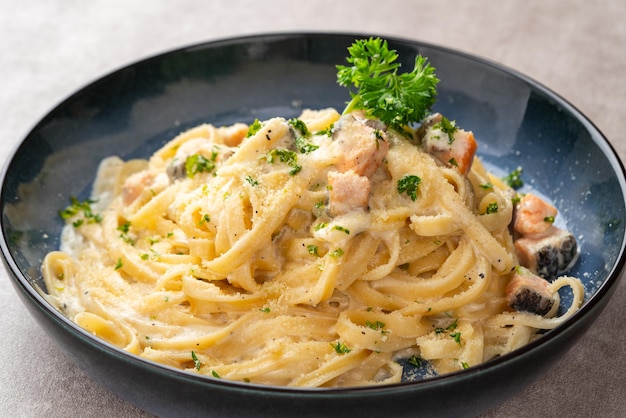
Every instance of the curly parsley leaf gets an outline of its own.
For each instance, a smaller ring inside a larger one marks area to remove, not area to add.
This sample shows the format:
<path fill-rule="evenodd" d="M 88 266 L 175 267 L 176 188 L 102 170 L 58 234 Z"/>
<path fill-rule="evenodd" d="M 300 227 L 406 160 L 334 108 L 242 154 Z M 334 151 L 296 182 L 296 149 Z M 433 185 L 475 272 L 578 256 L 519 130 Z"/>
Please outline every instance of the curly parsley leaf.
<path fill-rule="evenodd" d="M 378 118 L 390 127 L 403 131 L 405 126 L 421 121 L 435 103 L 437 94 L 436 87 L 439 80 L 435 75 L 435 70 L 421 54 L 415 58 L 414 69 L 410 72 L 398 73 L 401 66 L 397 61 L 399 56 L 395 50 L 389 50 L 387 41 L 377 38 L 370 38 L 355 41 L 348 49 L 349 55 L 347 61 L 351 66 L 338 65 L 337 81 L 339 85 L 346 87 L 352 86 L 357 90 L 350 92 L 352 99 L 347 105 L 344 114 L 356 109 L 364 109 L 369 116 Z"/>

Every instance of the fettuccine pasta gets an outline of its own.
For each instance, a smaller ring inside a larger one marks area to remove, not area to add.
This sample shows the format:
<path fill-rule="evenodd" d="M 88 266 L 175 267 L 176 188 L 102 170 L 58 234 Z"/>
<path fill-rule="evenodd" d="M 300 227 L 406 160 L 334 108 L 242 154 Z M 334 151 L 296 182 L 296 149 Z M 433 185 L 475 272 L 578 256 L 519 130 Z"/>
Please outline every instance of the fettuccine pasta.
<path fill-rule="evenodd" d="M 69 214 L 60 249 L 47 255 L 42 268 L 50 300 L 82 328 L 119 348 L 151 361 L 211 377 L 270 385 L 312 387 L 340 387 L 397 383 L 403 379 L 403 359 L 426 361 L 440 374 L 471 367 L 525 345 L 541 330 L 554 328 L 572 314 L 582 302 L 584 290 L 579 280 L 565 276 L 549 283 L 549 292 L 557 297 L 562 286 L 572 288 L 572 307 L 558 317 L 558 302 L 547 315 L 515 311 L 506 302 L 505 289 L 519 263 L 510 229 L 514 209 L 510 187 L 486 171 L 476 157 L 465 174 L 456 164 L 443 164 L 419 146 L 415 130 L 399 133 L 357 112 L 341 116 L 333 108 L 316 111 L 307 110 L 297 119 L 274 118 L 266 121 L 222 127 L 202 125 L 178 135 L 145 161 L 108 158 L 101 163 L 91 199 Z"/>

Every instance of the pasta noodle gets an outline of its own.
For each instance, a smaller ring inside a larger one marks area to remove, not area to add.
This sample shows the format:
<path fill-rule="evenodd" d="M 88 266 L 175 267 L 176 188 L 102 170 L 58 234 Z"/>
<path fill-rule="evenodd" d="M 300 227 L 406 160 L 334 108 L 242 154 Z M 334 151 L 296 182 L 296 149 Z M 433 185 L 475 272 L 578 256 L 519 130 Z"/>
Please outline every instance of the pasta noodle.
<path fill-rule="evenodd" d="M 429 361 L 438 374 L 471 367 L 525 345 L 542 330 L 557 327 L 579 307 L 585 293 L 579 280 L 565 276 L 548 285 L 555 297 L 563 286 L 573 289 L 572 306 L 557 317 L 558 302 L 547 316 L 513 311 L 505 302 L 505 288 L 518 262 L 509 228 L 513 211 L 510 188 L 488 173 L 476 157 L 468 174 L 439 162 L 408 137 L 357 115 L 340 116 L 334 109 L 305 110 L 298 119 L 275 118 L 249 126 L 241 124 L 225 127 L 202 125 L 182 133 L 159 149 L 148 161 L 109 158 L 101 162 L 88 214 L 98 213 L 98 218 L 83 219 L 80 211 L 73 213 L 64 229 L 61 249 L 47 254 L 42 269 L 50 300 L 81 327 L 115 346 L 152 361 L 209 376 L 261 384 L 313 387 L 337 387 L 396 383 L 404 379 L 401 359 L 418 358 Z M 492 203 L 499 207 L 495 213 L 486 213 Z M 374 133 L 364 143 L 363 133 Z"/>

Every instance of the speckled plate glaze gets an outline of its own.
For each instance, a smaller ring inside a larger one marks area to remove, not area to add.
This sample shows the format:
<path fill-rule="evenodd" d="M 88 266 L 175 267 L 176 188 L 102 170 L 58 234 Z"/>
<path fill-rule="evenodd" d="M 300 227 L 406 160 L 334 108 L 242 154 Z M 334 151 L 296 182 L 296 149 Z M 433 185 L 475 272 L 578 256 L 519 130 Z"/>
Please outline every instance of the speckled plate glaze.
<path fill-rule="evenodd" d="M 405 66 L 410 68 L 417 52 L 429 58 L 441 80 L 436 109 L 474 133 L 479 142 L 479 154 L 490 168 L 505 173 L 522 166 L 527 186 L 550 198 L 561 210 L 560 218 L 580 241 L 581 254 L 572 274 L 581 278 L 586 286 L 586 303 L 567 323 L 518 351 L 458 373 L 385 387 L 311 390 L 266 387 L 202 377 L 154 364 L 120 351 L 86 333 L 57 312 L 42 296 L 43 284 L 39 269 L 44 254 L 57 248 L 62 224 L 57 212 L 66 205 L 69 196 L 87 197 L 99 160 L 114 153 L 124 158 L 146 157 L 182 130 L 204 122 L 220 125 L 279 116 L 296 117 L 303 108 L 342 107 L 349 98 L 346 90 L 336 84 L 336 64 L 344 63 L 347 46 L 365 34 L 290 33 L 253 36 L 211 42 L 175 50 L 134 63 L 93 82 L 58 105 L 37 124 L 18 147 L 2 172 L 0 245 L 5 266 L 21 299 L 41 325 L 73 360 L 105 387 L 141 408 L 161 416 L 254 417 L 385 416 L 471 416 L 489 408 L 522 389 L 554 364 L 588 329 L 612 296 L 625 261 L 625 171 L 609 143 L 587 118 L 565 100 L 538 83 L 508 68 L 456 51 L 412 40 L 389 39 L 390 47 L 398 51 Z"/>

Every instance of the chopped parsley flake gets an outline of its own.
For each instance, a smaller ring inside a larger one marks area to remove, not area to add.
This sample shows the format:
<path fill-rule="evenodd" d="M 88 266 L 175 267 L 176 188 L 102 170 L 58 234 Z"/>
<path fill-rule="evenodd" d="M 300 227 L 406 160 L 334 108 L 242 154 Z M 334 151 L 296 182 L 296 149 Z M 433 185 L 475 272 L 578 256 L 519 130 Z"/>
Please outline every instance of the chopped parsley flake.
<path fill-rule="evenodd" d="M 336 258 L 340 257 L 344 255 L 344 251 L 340 248 L 337 248 L 337 249 L 331 252 L 330 255 L 332 257 Z"/>
<path fill-rule="evenodd" d="M 318 247 L 317 245 L 309 244 L 311 245 L 307 245 L 307 252 L 312 255 L 320 257 L 319 256 Z"/>
<path fill-rule="evenodd" d="M 292 169 L 289 174 L 294 175 L 298 173 L 303 167 L 297 164 L 297 154 L 293 151 L 285 149 L 273 149 L 267 153 L 266 158 L 268 163 L 272 164 L 275 162 L 275 158 L 278 158 L 280 162 L 284 163 L 293 168 Z"/>
<path fill-rule="evenodd" d="M 100 223 L 102 219 L 101 215 L 97 214 L 92 211 L 91 204 L 95 203 L 95 200 L 88 199 L 82 202 L 73 196 L 70 199 L 71 204 L 59 212 L 59 214 L 63 219 L 67 220 L 71 218 L 82 214 L 82 218 L 76 220 L 71 224 L 76 228 L 84 224 L 85 222 L 90 223 Z"/>
<path fill-rule="evenodd" d="M 193 361 L 195 369 L 198 371 L 200 370 L 202 364 L 201 362 L 196 355 L 194 351 L 191 351 L 191 357 Z"/>
<path fill-rule="evenodd" d="M 423 361 L 425 360 L 420 357 L 414 355 L 408 359 L 407 362 L 409 364 L 415 367 L 422 367 Z"/>
<path fill-rule="evenodd" d="M 333 134 L 334 124 L 331 124 L 329 127 L 316 133 L 316 135 L 325 135 L 329 137 L 332 137 Z"/>
<path fill-rule="evenodd" d="M 493 202 L 488 204 L 486 210 L 486 214 L 493 214 L 498 212 L 498 204 L 497 202 Z"/>
<path fill-rule="evenodd" d="M 257 119 L 255 119 L 255 120 L 249 127 L 248 131 L 246 135 L 246 138 L 248 138 L 252 136 L 258 132 L 262 127 L 262 126 L 261 122 Z"/>
<path fill-rule="evenodd" d="M 419 185 L 421 182 L 421 178 L 417 176 L 413 175 L 405 175 L 402 179 L 398 180 L 397 185 L 397 190 L 400 194 L 405 193 L 412 199 L 410 200 L 416 201 L 417 197 L 417 193 Z"/>
<path fill-rule="evenodd" d="M 379 142 L 385 140 L 383 136 L 381 131 L 379 129 L 375 129 L 374 132 L 375 139 L 376 141 L 376 145 L 377 149 L 378 149 L 380 145 Z"/>
<path fill-rule="evenodd" d="M 186 158 L 185 163 L 185 168 L 187 177 L 192 178 L 199 173 L 208 173 L 212 172 L 215 168 L 215 161 L 218 155 L 215 151 L 210 158 L 212 159 L 208 159 L 200 154 L 194 154 Z"/>
<path fill-rule="evenodd" d="M 459 332 L 454 332 L 456 333 L 451 333 L 450 336 L 451 337 L 455 340 L 455 342 L 461 345 L 461 333 Z"/>
<path fill-rule="evenodd" d="M 325 208 L 325 202 L 320 200 L 315 203 L 312 211 L 314 215 L 318 217 L 322 216 Z"/>
<path fill-rule="evenodd" d="M 313 228 L 315 229 L 313 230 L 318 231 L 328 226 L 329 225 L 325 222 L 322 222 L 320 223 Z"/>
<path fill-rule="evenodd" d="M 522 187 L 524 184 L 523 180 L 521 178 L 522 171 L 523 171 L 521 167 L 518 167 L 514 170 L 508 175 L 503 179 L 506 184 L 515 189 Z"/>
<path fill-rule="evenodd" d="M 342 226 L 336 225 L 331 229 L 336 230 L 337 230 L 345 233 L 349 235 L 350 233 L 350 231 L 346 228 Z"/>
<path fill-rule="evenodd" d="M 115 266 L 115 270 L 117 270 L 123 267 L 123 264 L 121 258 L 118 258 L 118 259 Z"/>
<path fill-rule="evenodd" d="M 384 323 L 380 321 L 370 322 L 372 321 L 366 321 L 365 326 L 373 330 L 377 331 L 381 331 L 382 333 L 386 333 L 386 331 L 382 330 L 385 326 L 385 323 Z"/>
<path fill-rule="evenodd" d="M 158 252 L 151 248 L 150 250 L 151 254 L 145 253 L 141 254 L 140 258 L 145 261 L 150 259 L 152 256 L 152 259 L 156 260 L 160 256 Z"/>
<path fill-rule="evenodd" d="M 256 179 L 249 175 L 248 174 L 245 178 L 245 181 L 249 183 L 251 186 L 255 187 L 259 185 L 259 183 Z"/>
<path fill-rule="evenodd" d="M 294 165 L 296 166 L 293 166 L 291 171 L 289 173 L 290 175 L 294 175 L 298 173 L 302 168 L 302 167 L 298 165 Z"/>
<path fill-rule="evenodd" d="M 129 231 L 131 225 L 131 221 L 127 221 L 125 222 L 116 229 L 122 232 L 122 233 L 127 234 Z"/>
<path fill-rule="evenodd" d="M 438 333 L 442 333 L 446 331 L 451 331 L 457 328 L 458 324 L 458 319 L 456 319 L 445 328 L 443 328 L 439 327 L 435 329 L 435 333 L 440 334 Z"/>
<path fill-rule="evenodd" d="M 120 236 L 121 239 L 125 242 L 132 246 L 136 245 L 135 244 L 135 240 L 127 234 L 125 233 L 121 233 Z"/>
<path fill-rule="evenodd" d="M 339 341 L 335 343 L 330 343 L 330 344 L 333 348 L 337 354 L 346 354 L 352 351 L 352 349 L 348 348 L 345 344 L 345 343 Z"/>
<path fill-rule="evenodd" d="M 288 124 L 292 126 L 294 129 L 298 130 L 302 138 L 307 138 L 311 137 L 311 133 L 305 123 L 305 122 L 300 119 L 296 118 L 293 118 L 288 120 Z"/>
<path fill-rule="evenodd" d="M 311 143 L 307 140 L 312 136 L 305 123 L 301 119 L 293 118 L 287 122 L 297 131 L 296 135 L 295 142 L 296 147 L 300 153 L 306 154 L 316 150 L 319 146 Z"/>
<path fill-rule="evenodd" d="M 451 121 L 443 116 L 441 121 L 433 126 L 434 129 L 439 129 L 443 132 L 448 136 L 448 143 L 450 144 L 455 141 L 454 134 L 458 130 L 455 121 Z"/>
<path fill-rule="evenodd" d="M 297 149 L 298 149 L 300 153 L 307 154 L 318 149 L 320 147 L 319 146 L 306 141 L 303 137 L 297 137 L 295 141 Z"/>

